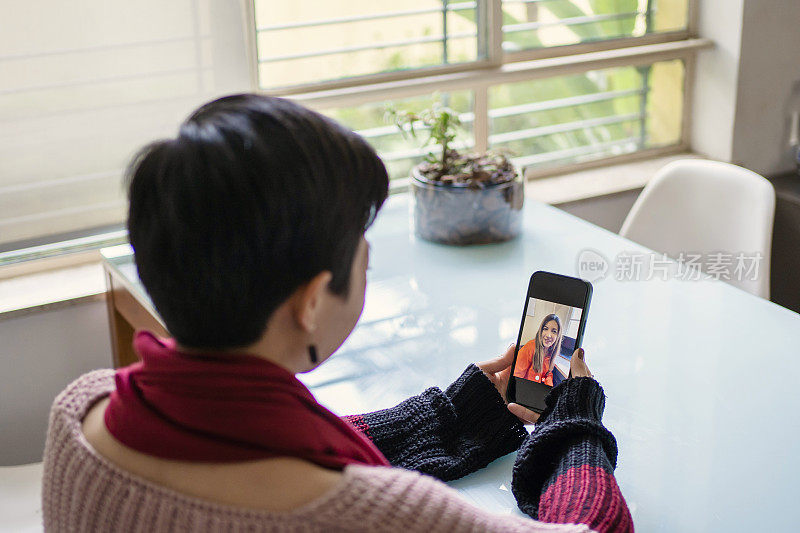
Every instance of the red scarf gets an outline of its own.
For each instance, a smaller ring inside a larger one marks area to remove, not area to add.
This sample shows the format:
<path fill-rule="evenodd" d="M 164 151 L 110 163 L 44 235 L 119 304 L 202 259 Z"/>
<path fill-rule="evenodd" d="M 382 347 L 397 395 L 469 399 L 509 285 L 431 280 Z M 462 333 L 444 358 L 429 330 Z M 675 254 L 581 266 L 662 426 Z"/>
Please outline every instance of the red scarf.
<path fill-rule="evenodd" d="M 390 465 L 379 450 L 351 425 L 319 404 L 308 389 L 287 370 L 262 358 L 249 355 L 211 354 L 196 356 L 179 352 L 171 339 L 159 339 L 149 332 L 140 332 L 135 336 L 134 347 L 142 361 L 116 371 L 116 390 L 112 392 L 104 420 L 109 432 L 124 445 L 146 454 L 174 460 L 220 462 L 252 460 L 283 456 L 296 457 L 328 468 L 341 469 L 347 464 Z"/>

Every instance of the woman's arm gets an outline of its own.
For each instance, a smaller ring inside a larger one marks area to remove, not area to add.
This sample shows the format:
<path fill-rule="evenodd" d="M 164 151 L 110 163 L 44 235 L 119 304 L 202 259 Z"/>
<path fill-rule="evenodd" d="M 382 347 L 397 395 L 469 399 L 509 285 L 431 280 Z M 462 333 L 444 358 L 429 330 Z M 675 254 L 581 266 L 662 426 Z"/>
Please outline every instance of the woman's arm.
<path fill-rule="evenodd" d="M 411 471 L 395 468 L 358 466 L 349 466 L 352 487 L 359 497 L 350 497 L 338 504 L 317 507 L 314 512 L 319 524 L 324 525 L 337 524 L 337 530 L 348 531 L 368 531 L 376 533 L 463 532 L 498 533 L 592 533 L 586 525 L 552 524 L 535 521 L 527 517 L 514 514 L 494 514 L 466 500 L 459 492 L 436 479 Z"/>
<path fill-rule="evenodd" d="M 392 465 L 425 473 L 446 481 L 460 478 L 487 465 L 495 459 L 516 450 L 528 435 L 521 422 L 509 412 L 496 387 L 476 365 L 470 365 L 459 378 L 444 391 L 432 387 L 419 395 L 409 398 L 395 407 L 365 414 L 344 417 L 376 445 Z"/>
<path fill-rule="evenodd" d="M 533 358 L 535 354 L 535 339 L 530 341 L 521 347 L 517 355 L 517 362 L 516 366 L 513 370 L 513 375 L 522 378 L 526 378 L 529 371 L 533 363 Z"/>
<path fill-rule="evenodd" d="M 546 522 L 587 524 L 596 531 L 633 531 L 633 524 L 629 510 L 613 475 L 617 458 L 616 438 L 602 425 L 601 419 L 605 404 L 605 398 L 602 388 L 594 379 L 587 377 L 567 379 L 552 390 L 545 401 L 547 405 L 531 435 L 521 447 L 513 472 L 512 490 L 522 511 L 534 518 Z"/>

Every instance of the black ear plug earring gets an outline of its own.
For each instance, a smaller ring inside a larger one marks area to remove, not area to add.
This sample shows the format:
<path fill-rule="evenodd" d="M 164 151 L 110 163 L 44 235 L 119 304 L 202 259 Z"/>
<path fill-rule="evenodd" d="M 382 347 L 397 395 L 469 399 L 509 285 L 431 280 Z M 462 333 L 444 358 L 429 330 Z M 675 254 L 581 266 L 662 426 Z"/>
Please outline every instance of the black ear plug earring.
<path fill-rule="evenodd" d="M 316 347 L 313 345 L 309 345 L 308 348 L 309 356 L 312 363 L 317 363 L 318 361 L 318 357 Z"/>

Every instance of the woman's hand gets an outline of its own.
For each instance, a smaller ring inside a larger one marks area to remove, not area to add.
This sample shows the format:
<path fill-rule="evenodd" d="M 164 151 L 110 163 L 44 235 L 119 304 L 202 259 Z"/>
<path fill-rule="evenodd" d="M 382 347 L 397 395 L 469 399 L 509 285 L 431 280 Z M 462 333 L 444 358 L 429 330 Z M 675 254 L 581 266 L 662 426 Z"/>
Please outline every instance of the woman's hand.
<path fill-rule="evenodd" d="M 506 401 L 505 395 L 508 383 L 511 373 L 511 365 L 513 361 L 516 344 L 511 344 L 503 355 L 493 359 L 482 362 L 476 364 L 492 382 L 502 397 Z"/>
<path fill-rule="evenodd" d="M 585 354 L 583 349 L 579 348 L 573 355 L 570 362 L 570 377 L 593 377 L 592 373 L 589 370 L 584 358 Z"/>
<path fill-rule="evenodd" d="M 505 395 L 511 374 L 515 346 L 513 343 L 502 356 L 476 364 L 492 382 L 502 397 L 506 401 Z M 581 348 L 575 351 L 570 361 L 570 377 L 593 377 L 585 361 L 585 351 Z M 516 403 L 510 403 L 507 408 L 525 424 L 532 424 L 538 421 L 539 414 Z"/>
<path fill-rule="evenodd" d="M 503 355 L 493 359 L 476 364 L 492 382 L 500 394 L 503 399 L 507 402 L 505 395 L 512 370 L 511 366 L 513 362 L 516 345 L 512 343 Z M 535 423 L 539 419 L 539 414 L 515 403 L 508 404 L 508 409 L 524 423 L 529 424 Z"/>

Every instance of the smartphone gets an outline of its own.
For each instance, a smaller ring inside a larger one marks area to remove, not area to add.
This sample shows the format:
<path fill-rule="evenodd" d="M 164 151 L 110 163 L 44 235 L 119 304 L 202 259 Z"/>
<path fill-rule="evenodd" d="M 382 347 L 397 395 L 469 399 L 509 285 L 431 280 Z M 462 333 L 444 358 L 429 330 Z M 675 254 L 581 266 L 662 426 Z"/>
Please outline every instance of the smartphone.
<path fill-rule="evenodd" d="M 507 390 L 507 399 L 540 413 L 545 409 L 544 399 L 552 388 L 562 381 L 569 378 L 570 361 L 573 353 L 581 346 L 592 293 L 592 284 L 582 279 L 537 270 L 530 278 L 517 341 L 512 371 Z"/>

